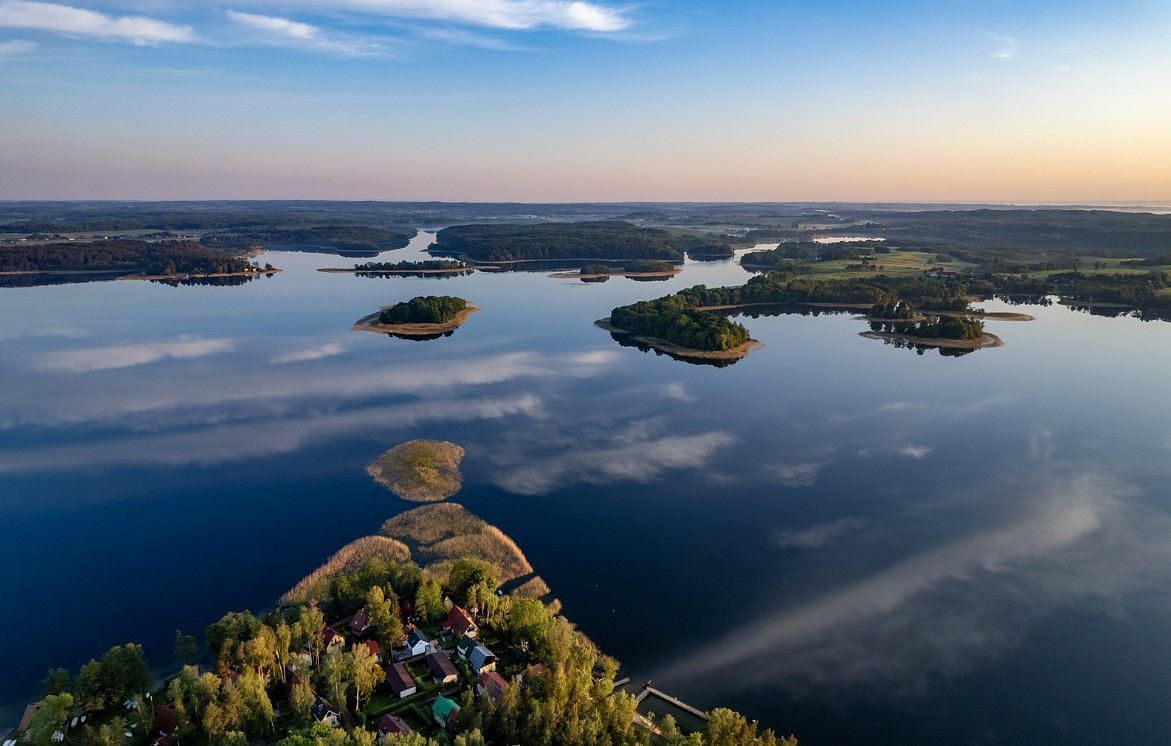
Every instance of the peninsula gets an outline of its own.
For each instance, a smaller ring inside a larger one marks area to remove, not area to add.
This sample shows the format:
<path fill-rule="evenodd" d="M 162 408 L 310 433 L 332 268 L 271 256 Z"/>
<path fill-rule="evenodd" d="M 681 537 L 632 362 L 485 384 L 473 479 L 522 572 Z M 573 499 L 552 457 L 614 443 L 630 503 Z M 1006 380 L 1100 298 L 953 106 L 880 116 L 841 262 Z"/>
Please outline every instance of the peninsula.
<path fill-rule="evenodd" d="M 585 282 L 603 281 L 612 276 L 622 276 L 633 279 L 666 279 L 682 272 L 681 266 L 670 261 L 660 260 L 634 260 L 625 263 L 620 267 L 616 267 L 605 264 L 589 264 L 582 266 L 578 272 L 559 272 L 548 276 L 557 279 L 578 279 Z"/>
<path fill-rule="evenodd" d="M 379 311 L 359 319 L 352 328 L 358 331 L 369 331 L 405 337 L 427 338 L 452 332 L 464 323 L 470 315 L 480 309 L 461 298 L 450 296 L 419 296 L 406 301 L 383 307 Z"/>

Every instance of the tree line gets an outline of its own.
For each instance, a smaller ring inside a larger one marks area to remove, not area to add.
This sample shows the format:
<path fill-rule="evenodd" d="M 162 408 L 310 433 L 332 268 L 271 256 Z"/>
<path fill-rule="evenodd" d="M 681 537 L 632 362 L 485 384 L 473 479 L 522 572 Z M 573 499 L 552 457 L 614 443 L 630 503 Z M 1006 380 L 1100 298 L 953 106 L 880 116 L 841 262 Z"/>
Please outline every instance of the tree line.
<path fill-rule="evenodd" d="M 400 302 L 382 310 L 378 317 L 379 323 L 386 324 L 425 323 L 446 323 L 468 308 L 467 300 L 452 296 L 419 296 L 404 302 Z"/>

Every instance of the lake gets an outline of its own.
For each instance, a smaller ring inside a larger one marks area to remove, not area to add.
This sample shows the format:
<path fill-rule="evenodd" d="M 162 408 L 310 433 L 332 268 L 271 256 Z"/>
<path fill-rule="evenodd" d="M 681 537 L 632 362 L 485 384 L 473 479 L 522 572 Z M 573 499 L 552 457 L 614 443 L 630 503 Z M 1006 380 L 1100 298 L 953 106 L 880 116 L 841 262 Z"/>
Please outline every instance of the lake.
<path fill-rule="evenodd" d="M 335 550 L 408 507 L 364 475 L 364 464 L 396 443 L 413 438 L 445 438 L 466 447 L 464 489 L 455 499 L 514 538 L 584 632 L 623 663 L 625 673 L 705 709 L 726 703 L 811 744 L 1167 742 L 1171 736 L 1171 386 L 1171 324 L 1087 315 L 1067 308 L 983 304 L 989 310 L 1024 310 L 1035 322 L 989 321 L 1006 346 L 954 358 L 859 338 L 866 325 L 844 314 L 742 318 L 763 347 L 728 368 L 694 365 L 618 344 L 591 323 L 615 306 L 697 284 L 739 284 L 751 276 L 733 261 L 694 263 L 666 282 L 556 280 L 539 273 L 485 273 L 451 278 L 371 278 L 314 271 L 355 262 L 328 255 L 274 252 L 259 258 L 286 271 L 236 287 L 179 287 L 127 281 L 0 289 L 0 599 L 0 723 L 14 724 L 49 666 L 77 666 L 115 643 L 138 641 L 161 672 L 170 668 L 175 629 L 198 633 L 228 609 L 262 609 Z M 380 306 L 421 294 L 462 295 L 482 309 L 450 337 L 420 342 L 350 331 L 352 322 Z M 415 257 L 430 239 L 424 233 L 406 249 L 382 255 L 387 260 Z"/>

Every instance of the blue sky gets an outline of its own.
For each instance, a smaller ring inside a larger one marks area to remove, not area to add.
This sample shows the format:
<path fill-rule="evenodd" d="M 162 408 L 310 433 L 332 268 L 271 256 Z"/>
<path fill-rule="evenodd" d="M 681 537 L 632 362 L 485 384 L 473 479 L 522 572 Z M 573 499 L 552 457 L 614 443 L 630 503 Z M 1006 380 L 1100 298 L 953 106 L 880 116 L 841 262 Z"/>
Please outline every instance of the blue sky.
<path fill-rule="evenodd" d="M 936 2 L 568 2 L 556 0 L 246 0 L 194 4 L 159 0 L 78 0 L 70 4 L 0 0 L 0 198 L 341 198 L 519 200 L 719 199 L 1084 201 L 1171 200 L 1171 3 L 1142 1 L 1070 3 L 963 0 Z"/>

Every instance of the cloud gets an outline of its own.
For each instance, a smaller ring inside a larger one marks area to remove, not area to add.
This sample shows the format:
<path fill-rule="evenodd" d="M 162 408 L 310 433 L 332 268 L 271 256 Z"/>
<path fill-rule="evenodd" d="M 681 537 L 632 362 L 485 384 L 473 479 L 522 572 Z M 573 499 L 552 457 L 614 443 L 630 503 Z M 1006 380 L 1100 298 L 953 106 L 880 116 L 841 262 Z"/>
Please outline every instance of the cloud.
<path fill-rule="evenodd" d="M 736 439 L 728 433 L 717 431 L 688 436 L 671 436 L 648 440 L 639 427 L 618 436 L 611 445 L 591 449 L 575 448 L 562 454 L 544 458 L 526 460 L 523 464 L 504 468 L 495 478 L 496 484 L 504 489 L 521 494 L 534 495 L 547 493 L 573 482 L 600 484 L 619 481 L 649 482 L 669 469 L 702 467 L 718 450 L 734 443 Z"/>
<path fill-rule="evenodd" d="M 9 40 L 0 42 L 0 59 L 30 52 L 37 48 L 36 42 L 25 40 Z"/>
<path fill-rule="evenodd" d="M 141 16 L 111 16 L 98 12 L 63 4 L 20 0 L 0 0 L 0 27 L 27 29 L 56 33 L 114 39 L 129 40 L 138 45 L 155 44 L 161 42 L 191 42 L 196 38 L 191 28 Z"/>
<path fill-rule="evenodd" d="M 663 397 L 669 399 L 677 401 L 686 402 L 695 401 L 695 397 L 689 394 L 681 383 L 675 382 L 664 385 L 663 393 Z"/>
<path fill-rule="evenodd" d="M 864 519 L 853 517 L 848 517 L 818 524 L 801 529 L 788 529 L 773 531 L 769 541 L 775 546 L 782 548 L 819 548 L 861 528 L 868 524 Z"/>
<path fill-rule="evenodd" d="M 134 344 L 47 353 L 41 357 L 37 367 L 43 370 L 78 373 L 126 368 L 154 363 L 170 359 L 193 359 L 231 351 L 235 345 L 231 339 L 185 339 L 178 341 Z"/>
<path fill-rule="evenodd" d="M 367 55 L 377 53 L 380 49 L 378 44 L 365 40 L 344 40 L 328 36 L 321 28 L 310 24 L 282 17 L 253 14 L 229 9 L 225 12 L 231 20 L 240 25 L 261 32 L 260 40 L 319 51 L 332 52 L 348 55 Z"/>
<path fill-rule="evenodd" d="M 275 365 L 312 361 L 336 356 L 345 353 L 347 348 L 339 343 L 327 343 L 316 347 L 294 351 L 275 356 L 270 362 Z"/>
<path fill-rule="evenodd" d="M 132 465 L 178 466 L 220 464 L 296 451 L 309 442 L 327 440 L 358 432 L 367 433 L 380 428 L 408 428 L 425 421 L 466 422 L 479 419 L 496 419 L 509 416 L 543 417 L 543 401 L 533 394 L 522 394 L 509 397 L 435 400 L 286 419 L 282 418 L 261 422 L 208 427 L 199 430 L 95 442 L 91 444 L 47 447 L 0 454 L 0 474 Z"/>
<path fill-rule="evenodd" d="M 989 39 L 997 43 L 995 49 L 989 53 L 989 57 L 1005 60 L 1014 59 L 1018 56 L 1019 44 L 1015 38 L 1007 36 L 992 34 L 988 34 Z"/>
<path fill-rule="evenodd" d="M 470 32 L 464 29 L 452 28 L 422 28 L 417 31 L 419 36 L 426 39 L 451 44 L 500 51 L 524 51 L 524 48 L 498 38 Z"/>
<path fill-rule="evenodd" d="M 925 459 L 934 450 L 933 447 L 925 445 L 907 444 L 895 450 L 896 455 L 917 460 Z"/>
<path fill-rule="evenodd" d="M 799 463 L 783 463 L 766 467 L 769 471 L 773 472 L 783 485 L 789 487 L 802 487 L 814 485 L 821 469 L 826 466 L 828 462 L 801 462 Z"/>
<path fill-rule="evenodd" d="M 0 331 L 0 341 L 6 341 L 35 338 L 53 338 L 76 339 L 86 337 L 88 333 L 83 329 L 71 326 L 58 326 L 54 327 L 38 327 L 22 330 Z M 0 43 L 0 48 L 4 47 Z"/>
<path fill-rule="evenodd" d="M 582 0 L 301 0 L 300 5 L 319 12 L 345 10 L 393 17 L 450 22 L 509 30 L 529 30 L 543 28 L 609 33 L 627 29 L 632 23 L 620 8 Z"/>
<path fill-rule="evenodd" d="M 1052 474 L 1035 475 L 1040 488 L 1011 496 L 997 512 L 1008 518 L 914 553 L 868 575 L 772 613 L 725 635 L 654 678 L 717 677 L 728 687 L 744 687 L 767 681 L 793 687 L 814 683 L 908 682 L 935 674 L 955 674 L 969 669 L 973 661 L 1003 652 L 1022 641 L 1030 623 L 1078 598 L 1117 596 L 1139 585 L 1164 582 L 1150 570 L 1164 566 L 1171 530 L 1166 517 L 1155 518 L 1123 500 L 1135 492 L 1103 474 L 1087 473 L 1057 481 Z"/>

